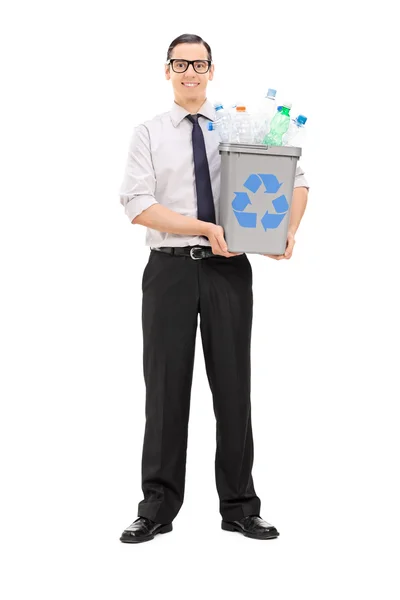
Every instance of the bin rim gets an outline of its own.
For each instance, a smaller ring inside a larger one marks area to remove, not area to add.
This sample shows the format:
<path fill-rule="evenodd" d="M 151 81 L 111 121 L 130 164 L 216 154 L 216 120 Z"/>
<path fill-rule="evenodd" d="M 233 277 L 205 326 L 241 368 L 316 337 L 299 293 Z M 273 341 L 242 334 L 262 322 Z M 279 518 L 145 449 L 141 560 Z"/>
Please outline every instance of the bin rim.
<path fill-rule="evenodd" d="M 239 143 L 219 142 L 219 152 L 232 152 L 239 153 L 256 154 L 280 156 L 285 156 L 299 158 L 302 154 L 302 150 L 300 147 L 284 146 L 269 146 L 262 144 L 243 144 Z"/>

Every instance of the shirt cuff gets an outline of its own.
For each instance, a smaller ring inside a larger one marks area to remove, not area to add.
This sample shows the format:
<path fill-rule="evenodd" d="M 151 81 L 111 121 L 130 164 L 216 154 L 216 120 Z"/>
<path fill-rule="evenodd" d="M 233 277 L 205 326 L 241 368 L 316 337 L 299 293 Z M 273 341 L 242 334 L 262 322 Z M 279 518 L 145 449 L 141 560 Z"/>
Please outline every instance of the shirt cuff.
<path fill-rule="evenodd" d="M 125 208 L 125 213 L 131 222 L 140 214 L 145 210 L 154 204 L 158 204 L 154 197 L 149 195 L 142 195 L 140 196 L 136 196 L 131 199 L 125 197 L 121 197 L 121 202 Z"/>

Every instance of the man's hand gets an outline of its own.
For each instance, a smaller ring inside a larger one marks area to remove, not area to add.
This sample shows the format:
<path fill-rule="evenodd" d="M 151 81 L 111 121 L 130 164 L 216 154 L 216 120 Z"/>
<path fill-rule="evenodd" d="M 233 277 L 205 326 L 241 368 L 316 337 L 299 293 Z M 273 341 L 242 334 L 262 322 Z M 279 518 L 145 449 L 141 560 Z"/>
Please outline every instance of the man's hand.
<path fill-rule="evenodd" d="M 224 236 L 224 231 L 222 227 L 214 224 L 210 224 L 207 229 L 207 233 L 206 234 L 211 244 L 213 254 L 220 255 L 227 257 L 227 258 L 243 254 L 243 252 L 239 253 L 231 253 L 227 251 L 227 245 Z"/>
<path fill-rule="evenodd" d="M 286 249 L 284 254 L 280 255 L 263 254 L 263 256 L 266 256 L 272 258 L 276 260 L 286 259 L 290 259 L 291 257 L 295 242 L 294 235 L 291 231 L 288 231 L 287 238 Z"/>

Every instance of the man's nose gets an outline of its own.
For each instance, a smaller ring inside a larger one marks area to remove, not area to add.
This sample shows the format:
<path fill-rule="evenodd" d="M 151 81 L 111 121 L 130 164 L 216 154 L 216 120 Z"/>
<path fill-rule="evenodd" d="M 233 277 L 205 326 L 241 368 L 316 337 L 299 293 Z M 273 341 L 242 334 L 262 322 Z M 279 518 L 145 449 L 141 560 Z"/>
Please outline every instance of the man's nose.
<path fill-rule="evenodd" d="M 186 74 L 187 72 L 187 74 L 196 75 L 196 71 L 194 69 L 194 65 L 192 64 L 191 63 L 188 67 Z"/>

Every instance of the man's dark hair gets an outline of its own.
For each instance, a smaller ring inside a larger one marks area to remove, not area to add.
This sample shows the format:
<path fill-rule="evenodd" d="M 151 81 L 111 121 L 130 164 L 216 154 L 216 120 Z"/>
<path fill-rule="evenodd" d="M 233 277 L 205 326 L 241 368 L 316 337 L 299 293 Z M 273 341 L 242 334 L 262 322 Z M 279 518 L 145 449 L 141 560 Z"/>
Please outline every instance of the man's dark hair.
<path fill-rule="evenodd" d="M 207 51 L 209 60 L 212 60 L 212 56 L 211 49 L 208 43 L 203 40 L 200 36 L 192 34 L 183 34 L 173 40 L 168 49 L 167 56 L 167 62 L 171 57 L 173 49 L 179 44 L 188 43 L 198 44 L 200 43 L 204 45 Z"/>

